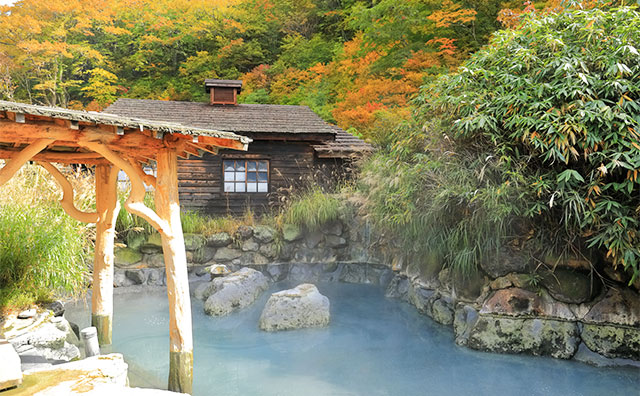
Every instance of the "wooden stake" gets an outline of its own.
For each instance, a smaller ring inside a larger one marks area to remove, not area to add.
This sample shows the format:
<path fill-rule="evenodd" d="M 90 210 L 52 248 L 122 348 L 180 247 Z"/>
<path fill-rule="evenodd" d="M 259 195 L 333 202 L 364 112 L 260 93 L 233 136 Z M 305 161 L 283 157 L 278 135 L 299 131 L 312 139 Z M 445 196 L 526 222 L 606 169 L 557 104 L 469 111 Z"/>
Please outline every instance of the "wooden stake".
<path fill-rule="evenodd" d="M 96 185 L 96 204 L 99 220 L 96 226 L 96 236 L 93 275 L 92 300 L 92 326 L 96 326 L 98 333 L 98 340 L 100 345 L 107 345 L 112 343 L 113 288 L 114 268 L 114 249 L 115 227 L 120 205 L 117 196 L 117 182 L 118 168 L 111 165 L 97 165 L 95 173 Z"/>
<path fill-rule="evenodd" d="M 192 393 L 193 369 L 193 351 L 191 310 L 187 266 L 184 239 L 180 218 L 180 207 L 178 195 L 177 154 L 175 149 L 165 149 L 159 151 L 157 155 L 157 185 L 155 195 L 156 211 L 160 218 L 167 222 L 170 233 L 161 233 L 167 280 L 167 288 L 170 312 L 170 366 L 168 388 L 172 391 Z"/>

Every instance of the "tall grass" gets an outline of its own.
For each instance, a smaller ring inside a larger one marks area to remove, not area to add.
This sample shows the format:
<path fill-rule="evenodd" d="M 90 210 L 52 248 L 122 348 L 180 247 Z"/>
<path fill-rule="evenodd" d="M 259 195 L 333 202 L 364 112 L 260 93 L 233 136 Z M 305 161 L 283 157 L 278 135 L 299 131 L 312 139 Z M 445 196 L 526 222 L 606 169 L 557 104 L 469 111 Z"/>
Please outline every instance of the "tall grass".
<path fill-rule="evenodd" d="M 41 167 L 34 165 L 26 165 L 12 179 L 0 188 L 0 309 L 21 308 L 37 301 L 42 301 L 63 295 L 78 294 L 83 290 L 86 269 L 84 262 L 91 248 L 91 228 L 72 219 L 65 214 L 57 201 L 61 198 L 60 188 L 52 177 Z M 91 210 L 95 208 L 93 180 L 91 175 L 85 173 L 65 171 L 76 192 L 75 203 L 80 210 Z"/>
<path fill-rule="evenodd" d="M 302 226 L 312 230 L 332 221 L 339 219 L 343 210 L 343 206 L 340 200 L 334 195 L 324 193 L 321 189 L 315 188 L 302 193 L 294 197 L 281 214 L 282 222 Z"/>

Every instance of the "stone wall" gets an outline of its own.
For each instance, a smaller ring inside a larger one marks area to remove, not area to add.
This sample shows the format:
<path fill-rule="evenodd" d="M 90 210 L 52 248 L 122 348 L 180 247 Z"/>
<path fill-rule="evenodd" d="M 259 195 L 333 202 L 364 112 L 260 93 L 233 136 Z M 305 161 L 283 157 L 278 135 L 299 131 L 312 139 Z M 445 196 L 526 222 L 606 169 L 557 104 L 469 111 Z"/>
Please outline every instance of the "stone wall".
<path fill-rule="evenodd" d="M 482 264 L 480 270 L 470 278 L 451 275 L 438 259 L 429 255 L 408 260 L 387 252 L 399 251 L 387 237 L 373 233 L 367 222 L 357 218 L 349 221 L 337 221 L 314 231 L 306 231 L 292 225 L 285 225 L 281 232 L 267 226 L 240 227 L 235 234 L 219 233 L 206 237 L 190 234 L 185 235 L 188 263 L 192 279 L 208 280 L 212 266 L 223 264 L 232 272 L 245 266 L 260 270 L 272 281 L 289 280 L 304 282 L 335 281 L 378 284 L 385 287 L 388 297 L 401 299 L 415 306 L 417 310 L 455 331 L 456 343 L 473 349 L 503 353 L 525 353 L 567 359 L 573 358 L 599 365 L 637 364 L 640 359 L 640 297 L 637 291 L 611 278 L 604 280 L 589 273 L 589 265 L 583 260 L 554 260 L 554 272 L 535 269 L 526 259 L 505 253 L 494 262 Z M 116 252 L 116 287 L 138 284 L 164 285 L 165 280 L 159 235 L 154 234 Z"/>

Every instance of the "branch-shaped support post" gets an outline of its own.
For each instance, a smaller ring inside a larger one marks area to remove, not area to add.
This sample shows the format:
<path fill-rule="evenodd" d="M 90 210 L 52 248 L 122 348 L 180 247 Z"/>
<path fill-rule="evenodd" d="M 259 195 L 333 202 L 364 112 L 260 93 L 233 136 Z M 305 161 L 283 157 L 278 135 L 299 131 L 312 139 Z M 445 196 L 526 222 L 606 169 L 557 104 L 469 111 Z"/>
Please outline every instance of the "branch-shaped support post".
<path fill-rule="evenodd" d="M 116 221 L 120 207 L 117 195 L 117 182 L 118 168 L 111 165 L 97 165 L 95 173 L 96 185 L 96 206 L 100 221 L 96 225 L 96 237 L 94 259 L 92 297 L 92 315 L 91 322 L 98 332 L 98 340 L 100 345 L 107 345 L 112 343 L 113 293 L 114 267 L 114 246 Z"/>
<path fill-rule="evenodd" d="M 192 393 L 193 369 L 193 350 L 191 309 L 187 265 L 184 240 L 180 217 L 180 207 L 178 193 L 177 153 L 175 149 L 168 149 L 159 150 L 157 157 L 157 183 L 155 195 L 156 210 L 161 218 L 166 220 L 171 232 L 161 234 L 165 264 L 170 314 L 170 365 L 168 389 L 179 392 Z"/>
<path fill-rule="evenodd" d="M 13 176 L 23 165 L 37 154 L 43 150 L 55 140 L 52 139 L 38 139 L 18 153 L 6 163 L 0 170 L 0 185 L 2 185 L 12 178 Z"/>
<path fill-rule="evenodd" d="M 98 223 L 99 217 L 98 213 L 95 212 L 91 213 L 83 212 L 77 209 L 74 204 L 74 193 L 72 185 L 64 175 L 53 165 L 47 162 L 38 162 L 38 164 L 47 170 L 56 180 L 63 190 L 63 196 L 60 202 L 62 207 L 69 216 L 81 222 L 88 223 Z"/>

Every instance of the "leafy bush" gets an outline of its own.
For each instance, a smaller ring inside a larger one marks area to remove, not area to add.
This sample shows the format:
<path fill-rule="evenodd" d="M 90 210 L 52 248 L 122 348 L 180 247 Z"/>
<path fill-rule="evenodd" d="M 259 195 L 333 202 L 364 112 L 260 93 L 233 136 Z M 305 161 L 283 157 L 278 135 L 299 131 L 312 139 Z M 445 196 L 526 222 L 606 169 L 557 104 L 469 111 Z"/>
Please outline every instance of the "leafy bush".
<path fill-rule="evenodd" d="M 57 202 L 60 195 L 58 186 L 43 168 L 34 165 L 24 167 L 7 183 L 0 188 L 0 308 L 14 307 L 21 308 L 37 301 L 45 300 L 62 295 L 76 295 L 82 292 L 86 270 L 84 262 L 90 247 L 88 228 L 67 216 Z M 93 184 L 86 174 L 74 173 L 69 175 L 69 179 L 76 188 L 76 205 L 83 210 L 90 210 L 94 204 L 92 197 Z"/>
<path fill-rule="evenodd" d="M 499 246 L 536 239 L 543 249 L 586 251 L 589 247 L 597 250 L 613 265 L 621 264 L 637 277 L 640 273 L 640 127 L 640 15 L 634 6 L 614 9 L 568 10 L 558 14 L 532 14 L 526 18 L 518 29 L 498 32 L 487 47 L 479 51 L 455 73 L 441 78 L 420 92 L 416 125 L 398 129 L 389 152 L 370 166 L 364 182 L 375 212 L 381 223 L 408 230 L 407 241 L 419 241 L 443 252 L 449 265 L 470 270 Z M 375 182 L 376 174 L 383 175 L 383 180 Z"/>

